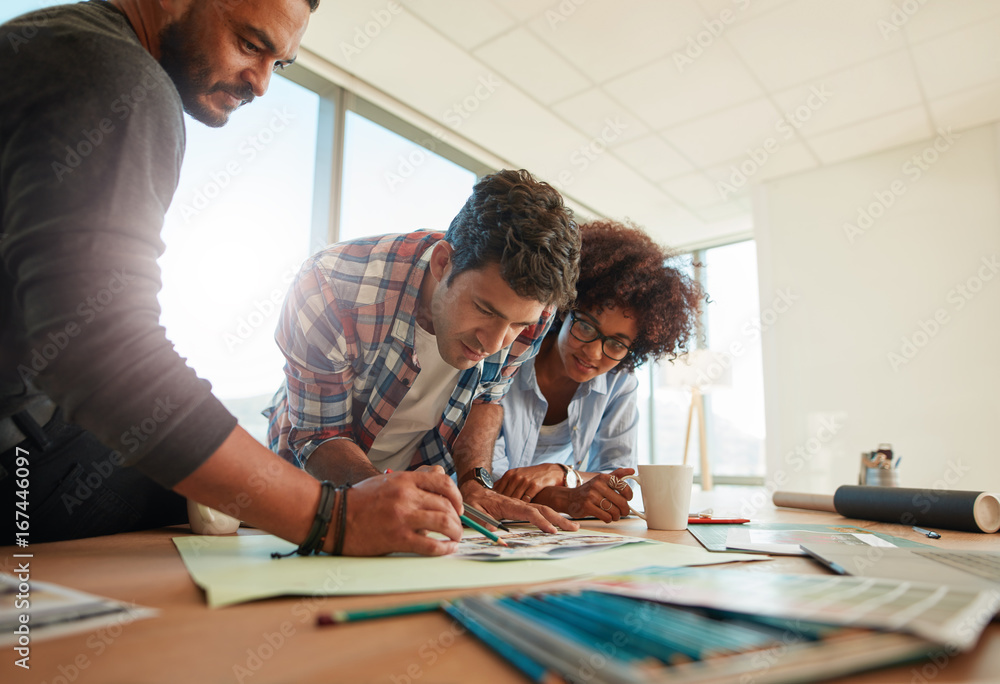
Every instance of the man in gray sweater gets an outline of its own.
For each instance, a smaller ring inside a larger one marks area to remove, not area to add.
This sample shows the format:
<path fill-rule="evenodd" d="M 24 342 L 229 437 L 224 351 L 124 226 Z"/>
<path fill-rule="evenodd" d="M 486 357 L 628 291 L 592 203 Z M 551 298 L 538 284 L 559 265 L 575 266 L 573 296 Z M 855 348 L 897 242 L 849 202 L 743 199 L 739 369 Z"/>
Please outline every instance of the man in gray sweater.
<path fill-rule="evenodd" d="M 0 492 L 6 529 L 0 544 L 19 544 L 113 533 L 186 521 L 184 497 L 224 510 L 297 544 L 312 536 L 333 508 L 333 497 L 315 478 L 281 460 L 250 437 L 174 350 L 159 322 L 158 292 L 162 221 L 176 188 L 186 140 L 182 109 L 209 126 L 223 126 L 234 110 L 265 93 L 272 71 L 293 62 L 316 0 L 113 0 L 61 6 L 25 15 L 0 27 L 0 398 Z M 436 555 L 451 551 L 461 534 L 459 490 L 442 472 L 427 471 L 372 478 L 341 494 L 349 504 L 339 540 L 336 524 L 323 528 L 323 551 L 341 544 L 345 555 L 372 555 L 401 550 Z M 428 539 L 426 530 L 441 532 L 450 540 Z"/>

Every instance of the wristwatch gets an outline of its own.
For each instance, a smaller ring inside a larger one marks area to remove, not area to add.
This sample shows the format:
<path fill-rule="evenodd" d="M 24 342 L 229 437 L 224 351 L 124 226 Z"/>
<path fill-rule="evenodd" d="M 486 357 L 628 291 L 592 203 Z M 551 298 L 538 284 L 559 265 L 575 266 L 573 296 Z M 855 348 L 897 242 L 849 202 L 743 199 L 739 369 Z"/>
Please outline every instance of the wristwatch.
<path fill-rule="evenodd" d="M 492 490 L 494 484 L 492 476 L 486 468 L 478 467 L 473 470 L 473 478 L 484 487 Z"/>
<path fill-rule="evenodd" d="M 564 469 L 563 486 L 570 488 L 576 488 L 582 484 L 582 478 L 576 470 L 571 465 L 560 463 L 558 465 Z"/>

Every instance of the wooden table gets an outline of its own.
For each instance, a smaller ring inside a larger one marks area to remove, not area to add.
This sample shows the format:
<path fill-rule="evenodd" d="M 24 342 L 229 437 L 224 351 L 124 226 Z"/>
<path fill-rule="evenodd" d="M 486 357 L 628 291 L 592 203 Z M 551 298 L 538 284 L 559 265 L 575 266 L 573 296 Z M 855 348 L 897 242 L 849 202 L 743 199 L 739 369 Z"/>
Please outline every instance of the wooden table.
<path fill-rule="evenodd" d="M 211 682 L 263 683 L 268 682 L 379 682 L 401 684 L 525 682 L 519 673 L 442 614 L 430 613 L 317 629 L 314 618 L 318 612 L 455 596 L 461 592 L 428 592 L 404 596 L 300 597 L 266 600 L 214 610 L 206 607 L 202 592 L 192 581 L 170 539 L 188 531 L 180 527 L 105 537 L 32 546 L 31 578 L 35 581 L 48 581 L 162 611 L 159 617 L 105 628 L 97 632 L 32 643 L 30 672 L 14 666 L 15 654 L 6 648 L 0 670 L 0 681 L 57 684 L 167 682 L 171 684 Z M 858 675 L 841 681 L 859 684 L 985 682 L 1000 681 L 1000 623 L 993 622 L 974 650 L 934 664 L 929 661 Z M 756 521 L 848 524 L 926 542 L 909 527 L 844 519 L 834 514 L 773 508 L 763 489 L 722 488 L 709 493 L 695 492 L 692 511 L 711 506 L 719 513 L 742 513 Z M 642 520 L 628 519 L 608 526 L 598 523 L 585 524 L 636 536 L 697 546 L 697 542 L 688 532 L 648 532 Z M 742 566 L 748 572 L 824 573 L 823 569 L 805 558 L 785 557 Z M 940 547 L 994 549 L 1000 547 L 999 536 L 946 532 L 934 544 Z M 12 546 L 0 549 L 4 571 L 13 571 Z"/>

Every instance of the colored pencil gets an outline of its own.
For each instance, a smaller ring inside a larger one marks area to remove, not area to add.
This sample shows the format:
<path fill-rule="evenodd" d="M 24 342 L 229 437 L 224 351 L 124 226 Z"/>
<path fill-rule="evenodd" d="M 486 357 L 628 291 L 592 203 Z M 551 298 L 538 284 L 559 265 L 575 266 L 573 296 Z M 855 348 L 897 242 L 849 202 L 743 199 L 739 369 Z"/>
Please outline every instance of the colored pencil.
<path fill-rule="evenodd" d="M 317 616 L 317 625 L 329 625 L 410 614 L 435 611 L 442 607 L 441 601 L 419 603 L 389 606 L 385 607 L 353 611 L 334 611 L 328 614 L 321 614 Z"/>
<path fill-rule="evenodd" d="M 446 602 L 442 607 L 446 612 L 476 637 L 502 657 L 536 684 L 551 684 L 564 681 L 545 667 L 507 642 L 503 637 L 495 633 L 460 607 Z"/>
<path fill-rule="evenodd" d="M 496 544 L 507 546 L 507 545 L 502 539 L 492 532 L 478 523 L 463 514 L 460 518 L 463 523 L 464 524 L 472 529 L 481 533 Z"/>
<path fill-rule="evenodd" d="M 463 502 L 465 514 L 469 517 L 485 525 L 486 524 L 492 525 L 507 532 L 511 531 L 506 525 L 487 514 Z"/>

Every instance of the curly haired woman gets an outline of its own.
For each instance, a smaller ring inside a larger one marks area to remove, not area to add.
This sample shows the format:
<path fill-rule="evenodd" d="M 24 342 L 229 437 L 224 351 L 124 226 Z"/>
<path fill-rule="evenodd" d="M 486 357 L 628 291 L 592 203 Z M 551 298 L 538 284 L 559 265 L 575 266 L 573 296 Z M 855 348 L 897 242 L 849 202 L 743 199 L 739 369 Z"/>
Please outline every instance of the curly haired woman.
<path fill-rule="evenodd" d="M 628 513 L 631 491 L 620 478 L 635 471 L 638 424 L 636 367 L 649 360 L 674 356 L 685 349 L 692 336 L 704 294 L 700 286 L 681 271 L 665 264 L 674 254 L 661 247 L 639 228 L 612 221 L 597 221 L 581 225 L 582 244 L 578 295 L 573 309 L 561 312 L 535 358 L 522 366 L 504 400 L 503 427 L 494 451 L 495 490 L 506 495 L 546 505 L 575 517 L 594 516 L 608 523 Z"/>

